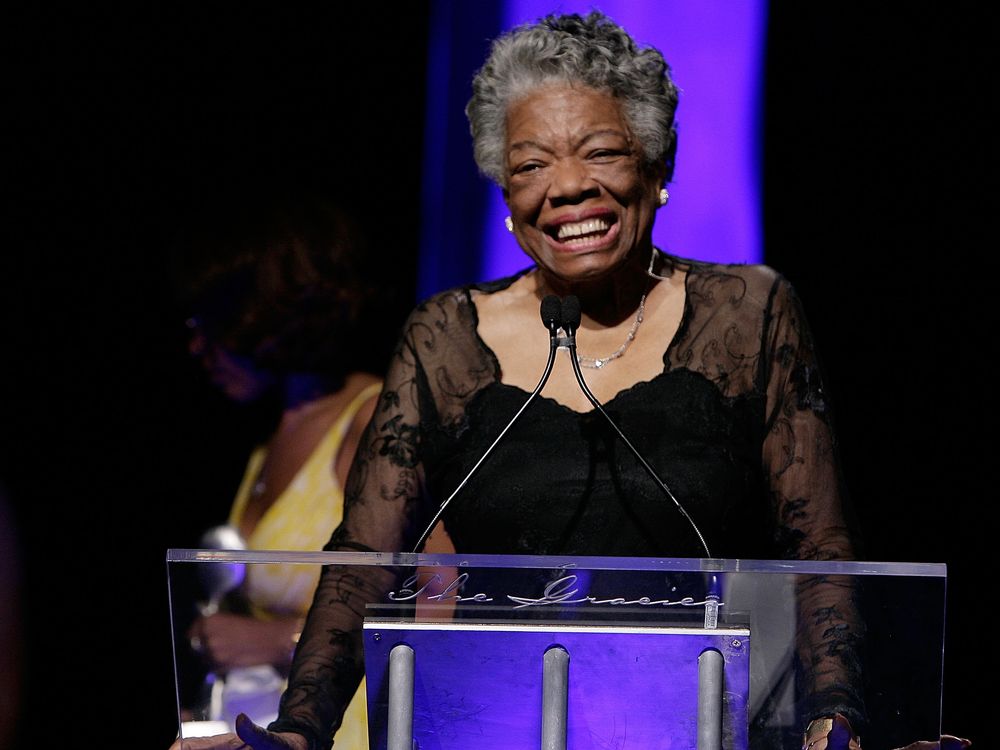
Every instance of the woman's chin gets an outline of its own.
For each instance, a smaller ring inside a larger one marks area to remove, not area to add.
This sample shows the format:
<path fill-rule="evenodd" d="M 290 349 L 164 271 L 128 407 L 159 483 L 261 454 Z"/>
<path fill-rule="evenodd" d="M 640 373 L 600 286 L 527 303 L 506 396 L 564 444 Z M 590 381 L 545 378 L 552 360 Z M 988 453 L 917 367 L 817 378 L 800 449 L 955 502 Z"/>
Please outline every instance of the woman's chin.
<path fill-rule="evenodd" d="M 582 283 L 598 281 L 612 274 L 621 268 L 630 253 L 613 245 L 605 248 L 581 250 L 571 253 L 552 254 L 546 259 L 538 264 L 544 271 L 567 283 Z"/>

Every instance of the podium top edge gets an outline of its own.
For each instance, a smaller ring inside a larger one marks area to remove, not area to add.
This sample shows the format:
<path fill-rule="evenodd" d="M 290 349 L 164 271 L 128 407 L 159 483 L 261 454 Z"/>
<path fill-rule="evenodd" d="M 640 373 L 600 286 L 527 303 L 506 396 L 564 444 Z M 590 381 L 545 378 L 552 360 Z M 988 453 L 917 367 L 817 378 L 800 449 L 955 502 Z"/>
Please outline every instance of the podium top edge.
<path fill-rule="evenodd" d="M 429 554 L 343 551 L 332 552 L 184 549 L 168 549 L 166 555 L 167 563 L 200 563 L 297 564 L 387 567 L 434 566 L 468 568 L 541 569 L 576 568 L 592 570 L 702 572 L 802 575 L 904 576 L 947 578 L 947 566 L 943 563 L 916 563 L 861 561 L 762 560 L 706 558 L 660 558 L 638 557 L 492 555 Z"/>

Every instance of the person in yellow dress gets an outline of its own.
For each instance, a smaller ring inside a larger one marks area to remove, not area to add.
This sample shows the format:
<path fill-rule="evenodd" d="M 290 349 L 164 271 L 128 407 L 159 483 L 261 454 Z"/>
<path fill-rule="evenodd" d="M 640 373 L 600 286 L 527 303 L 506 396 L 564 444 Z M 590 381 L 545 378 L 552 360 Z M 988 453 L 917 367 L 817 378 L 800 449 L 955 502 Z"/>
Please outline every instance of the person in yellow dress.
<path fill-rule="evenodd" d="M 363 431 L 374 410 L 382 382 L 373 374 L 384 365 L 371 353 L 387 353 L 367 322 L 380 319 L 369 310 L 373 301 L 382 298 L 367 267 L 364 242 L 350 216 L 325 200 L 295 197 L 224 214 L 185 244 L 184 279 L 191 354 L 200 360 L 210 380 L 231 399 L 242 404 L 276 397 L 281 414 L 270 436 L 250 456 L 226 523 L 248 550 L 319 551 L 342 520 L 344 481 Z M 313 566 L 249 565 L 239 590 L 228 598 L 229 605 L 197 617 L 188 631 L 189 640 L 217 681 L 213 718 L 230 724 L 241 710 L 263 722 L 274 718 L 295 643 L 318 581 L 319 569 Z M 368 748 L 364 684 L 360 686 L 337 738 L 338 749 Z"/>

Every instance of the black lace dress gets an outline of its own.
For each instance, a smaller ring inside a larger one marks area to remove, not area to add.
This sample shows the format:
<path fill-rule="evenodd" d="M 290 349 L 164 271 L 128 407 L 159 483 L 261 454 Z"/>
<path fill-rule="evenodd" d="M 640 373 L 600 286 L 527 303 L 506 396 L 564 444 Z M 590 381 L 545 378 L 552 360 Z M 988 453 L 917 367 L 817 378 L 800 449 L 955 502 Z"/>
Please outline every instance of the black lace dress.
<path fill-rule="evenodd" d="M 669 486 L 703 534 L 715 558 L 851 559 L 852 547 L 842 508 L 841 482 L 830 419 L 812 341 L 798 299 L 788 282 L 768 267 L 710 265 L 670 258 L 666 261 L 686 271 L 686 301 L 681 325 L 671 341 L 664 336 L 663 373 L 619 393 L 604 408 Z M 326 548 L 331 550 L 409 551 L 433 514 L 525 401 L 525 391 L 502 383 L 498 360 L 478 336 L 475 298 L 507 288 L 514 278 L 441 293 L 418 307 L 410 316 L 387 376 L 381 400 L 347 481 L 345 518 Z M 702 557 L 706 554 L 690 525 L 595 413 L 578 413 L 544 397 L 536 399 L 443 517 L 458 552 L 474 553 Z M 359 630 L 364 602 L 376 599 L 392 583 L 329 567 L 323 574 L 298 650 L 276 730 L 302 732 L 316 748 L 328 747 L 332 731 L 363 673 Z M 853 643 L 861 633 L 844 589 L 819 579 L 803 585 L 800 649 L 810 703 L 805 716 L 841 710 L 858 722 Z M 642 328 L 642 337 L 656 335 L 655 329 Z"/>

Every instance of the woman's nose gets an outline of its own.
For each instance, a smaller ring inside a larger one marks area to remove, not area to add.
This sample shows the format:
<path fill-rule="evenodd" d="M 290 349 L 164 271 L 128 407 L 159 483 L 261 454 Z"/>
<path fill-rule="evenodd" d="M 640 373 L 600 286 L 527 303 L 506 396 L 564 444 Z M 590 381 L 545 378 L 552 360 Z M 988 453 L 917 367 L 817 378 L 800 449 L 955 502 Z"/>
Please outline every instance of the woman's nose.
<path fill-rule="evenodd" d="M 592 195 L 597 189 L 596 184 L 589 174 L 585 164 L 578 158 L 566 158 L 556 161 L 553 167 L 553 177 L 550 189 L 550 198 L 554 204 L 569 203 L 577 202 Z"/>

